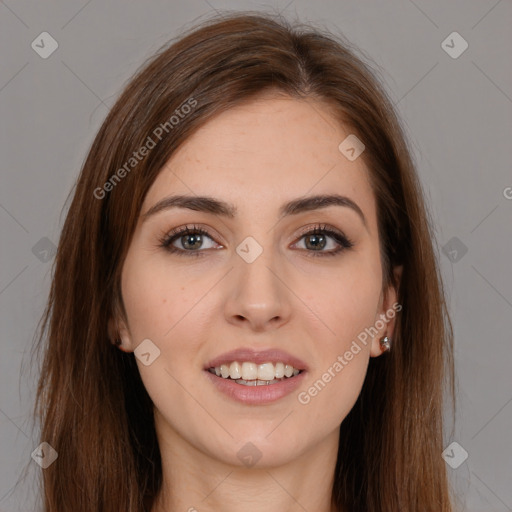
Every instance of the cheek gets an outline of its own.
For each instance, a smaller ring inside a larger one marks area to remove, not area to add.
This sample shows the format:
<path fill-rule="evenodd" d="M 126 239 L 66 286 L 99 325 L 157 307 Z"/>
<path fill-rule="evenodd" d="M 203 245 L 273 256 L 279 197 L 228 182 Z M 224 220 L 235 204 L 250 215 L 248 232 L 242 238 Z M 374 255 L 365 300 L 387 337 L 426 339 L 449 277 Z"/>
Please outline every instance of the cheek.
<path fill-rule="evenodd" d="M 144 339 L 149 338 L 159 348 L 160 354 L 151 364 L 146 366 L 138 358 L 136 361 L 142 381 L 157 410 L 165 414 L 168 422 L 184 431 L 188 428 L 186 418 L 192 418 L 202 413 L 197 404 L 184 389 L 190 389 L 190 369 L 197 364 L 197 354 L 201 341 L 201 334 L 204 330 L 202 319 L 207 318 L 206 303 L 199 300 L 212 285 L 208 276 L 186 274 L 177 269 L 149 257 L 133 256 L 126 260 L 122 278 L 122 289 L 132 342 L 134 348 Z M 199 391 L 190 390 L 200 397 Z M 206 417 L 201 417 L 201 421 L 207 421 Z"/>
<path fill-rule="evenodd" d="M 316 345 L 316 349 L 332 355 L 344 352 L 358 335 L 375 322 L 381 291 L 381 275 L 380 262 L 362 255 L 356 255 L 338 268 L 325 275 L 321 275 L 297 285 L 298 291 L 297 295 L 304 298 L 304 303 L 309 307 L 304 309 L 311 312 L 311 317 L 314 321 L 308 322 L 310 326 L 309 333 L 311 339 L 323 338 L 323 343 Z"/>
<path fill-rule="evenodd" d="M 187 323 L 188 315 L 198 316 L 196 308 L 201 298 L 208 289 L 209 279 L 203 275 L 196 275 L 187 273 L 186 278 L 178 267 L 174 268 L 159 259 L 138 257 L 126 261 L 123 271 L 122 284 L 122 292 L 127 315 L 129 319 L 130 329 L 134 342 L 138 339 L 153 338 L 167 344 L 167 340 L 172 339 L 182 323 Z"/>
<path fill-rule="evenodd" d="M 315 324 L 311 322 L 305 324 L 310 338 L 318 341 L 314 346 L 314 354 L 312 358 L 316 363 L 311 370 L 311 376 L 301 389 L 297 400 L 305 410 L 314 411 L 323 418 L 326 426 L 338 425 L 351 410 L 360 392 L 365 378 L 370 356 L 370 336 L 365 331 L 374 325 L 381 291 L 381 278 L 380 261 L 365 256 L 351 259 L 328 279 L 317 282 L 315 294 L 309 289 L 305 301 L 319 317 Z"/>
<path fill-rule="evenodd" d="M 364 382 L 369 359 L 367 352 L 361 350 L 352 360 L 345 365 L 335 360 L 312 377 L 307 387 L 301 389 L 297 397 L 297 407 L 301 413 L 296 416 L 302 418 L 306 424 L 312 418 L 316 418 L 315 423 L 316 435 L 321 439 L 340 425 L 351 411 L 359 396 Z"/>
<path fill-rule="evenodd" d="M 336 295 L 337 301 L 336 306 L 331 303 L 324 305 L 323 312 L 329 312 L 328 319 L 326 314 L 326 322 L 336 334 L 336 336 L 324 329 L 328 334 L 316 337 L 319 341 L 315 346 L 313 359 L 316 363 L 310 370 L 310 376 L 298 392 L 296 398 L 303 415 L 315 417 L 321 420 L 319 436 L 326 435 L 332 429 L 336 428 L 346 417 L 354 405 L 362 389 L 368 366 L 370 354 L 370 343 L 368 337 L 366 342 L 360 342 L 358 335 L 373 324 L 378 298 L 373 287 L 359 287 L 354 294 L 344 294 L 340 292 Z"/>

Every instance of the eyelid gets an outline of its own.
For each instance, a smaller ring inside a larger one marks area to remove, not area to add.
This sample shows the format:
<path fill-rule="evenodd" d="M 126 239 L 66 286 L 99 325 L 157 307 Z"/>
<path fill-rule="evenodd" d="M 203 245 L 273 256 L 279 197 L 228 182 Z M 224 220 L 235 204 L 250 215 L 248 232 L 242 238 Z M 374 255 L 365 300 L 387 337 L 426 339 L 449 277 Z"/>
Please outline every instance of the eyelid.
<path fill-rule="evenodd" d="M 187 224 L 165 231 L 162 235 L 158 237 L 159 241 L 159 247 L 161 247 L 172 253 L 175 253 L 179 255 L 199 255 L 208 251 L 202 250 L 188 251 L 174 247 L 172 244 L 177 239 L 190 233 L 198 233 L 211 239 L 211 240 L 222 248 L 223 246 L 216 241 L 216 238 L 221 238 L 220 236 L 210 233 L 214 230 L 210 227 L 206 228 L 197 224 L 191 225 Z"/>
<path fill-rule="evenodd" d="M 300 251 L 305 253 L 309 256 L 333 256 L 346 250 L 354 246 L 354 242 L 345 235 L 343 231 L 329 224 L 323 223 L 317 223 L 301 228 L 300 233 L 294 237 L 294 245 L 300 242 L 304 236 L 311 235 L 318 233 L 334 239 L 338 247 L 336 249 L 327 251 L 313 251 L 302 249 Z M 159 239 L 160 242 L 159 246 L 172 253 L 185 256 L 200 256 L 212 249 L 186 250 L 174 247 L 172 244 L 176 239 L 191 233 L 198 233 L 209 238 L 223 248 L 215 239 L 218 235 L 213 235 L 209 232 L 212 228 L 194 224 L 191 226 L 187 224 L 165 232 Z"/>
<path fill-rule="evenodd" d="M 314 256 L 312 257 L 321 256 L 334 256 L 354 247 L 355 242 L 351 239 L 341 230 L 327 223 L 318 223 L 313 226 L 307 226 L 302 229 L 297 240 L 294 245 L 299 242 L 305 236 L 310 236 L 317 233 L 323 234 L 335 240 L 338 247 L 336 249 L 327 251 L 313 251 L 303 250 L 307 256 Z"/>
<path fill-rule="evenodd" d="M 325 223 L 315 223 L 315 224 L 307 226 L 301 229 L 299 233 L 299 238 L 314 231 L 329 231 L 334 232 L 344 237 L 347 237 L 341 230 L 337 228 L 332 225 Z"/>

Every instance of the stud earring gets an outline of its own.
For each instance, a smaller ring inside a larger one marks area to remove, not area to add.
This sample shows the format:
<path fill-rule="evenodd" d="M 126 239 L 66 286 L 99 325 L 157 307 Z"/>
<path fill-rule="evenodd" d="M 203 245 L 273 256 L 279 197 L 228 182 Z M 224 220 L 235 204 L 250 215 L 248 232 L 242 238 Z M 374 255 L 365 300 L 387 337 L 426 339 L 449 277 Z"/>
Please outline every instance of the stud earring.
<path fill-rule="evenodd" d="M 389 336 L 385 336 L 380 339 L 380 344 L 381 348 L 387 351 L 390 351 L 390 338 L 387 337 Z"/>

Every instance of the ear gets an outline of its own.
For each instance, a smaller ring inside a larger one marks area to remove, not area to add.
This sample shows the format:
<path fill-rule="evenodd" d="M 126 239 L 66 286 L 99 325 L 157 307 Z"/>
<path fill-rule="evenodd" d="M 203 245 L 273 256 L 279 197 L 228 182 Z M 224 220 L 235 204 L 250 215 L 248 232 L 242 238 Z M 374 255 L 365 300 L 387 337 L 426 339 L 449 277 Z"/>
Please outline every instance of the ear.
<path fill-rule="evenodd" d="M 125 321 L 119 316 L 115 317 L 110 317 L 108 321 L 108 334 L 112 344 L 116 345 L 121 351 L 126 352 L 133 352 L 135 347 L 133 347 L 132 338 L 128 327 Z"/>
<path fill-rule="evenodd" d="M 391 351 L 393 344 L 393 335 L 395 331 L 396 319 L 398 312 L 402 310 L 402 305 L 398 304 L 397 298 L 403 270 L 403 266 L 395 266 L 393 269 L 394 279 L 394 283 L 390 283 L 387 289 L 382 291 L 380 305 L 376 315 L 374 327 L 378 331 L 372 341 L 370 353 L 371 357 L 377 357 L 387 350 L 380 346 L 380 341 L 383 336 L 388 336 L 391 341 Z"/>

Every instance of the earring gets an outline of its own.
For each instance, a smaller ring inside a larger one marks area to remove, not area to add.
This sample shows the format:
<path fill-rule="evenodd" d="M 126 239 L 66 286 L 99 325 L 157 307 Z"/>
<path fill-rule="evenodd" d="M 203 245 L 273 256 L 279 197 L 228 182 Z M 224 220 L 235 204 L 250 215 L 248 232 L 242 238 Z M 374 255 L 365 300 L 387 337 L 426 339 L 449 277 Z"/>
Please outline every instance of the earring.
<path fill-rule="evenodd" d="M 380 344 L 381 348 L 387 351 L 390 351 L 390 338 L 387 337 L 389 336 L 384 336 L 384 337 L 380 339 Z"/>

